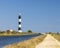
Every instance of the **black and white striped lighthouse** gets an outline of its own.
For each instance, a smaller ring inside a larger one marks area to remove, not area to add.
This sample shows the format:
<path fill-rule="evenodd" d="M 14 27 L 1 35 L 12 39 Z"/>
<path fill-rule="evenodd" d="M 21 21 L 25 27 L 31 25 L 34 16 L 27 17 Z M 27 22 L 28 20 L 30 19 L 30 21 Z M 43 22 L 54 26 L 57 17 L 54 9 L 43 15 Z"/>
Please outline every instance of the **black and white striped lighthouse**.
<path fill-rule="evenodd" d="M 21 14 L 19 14 L 18 19 L 18 32 L 22 32 L 21 25 Z"/>

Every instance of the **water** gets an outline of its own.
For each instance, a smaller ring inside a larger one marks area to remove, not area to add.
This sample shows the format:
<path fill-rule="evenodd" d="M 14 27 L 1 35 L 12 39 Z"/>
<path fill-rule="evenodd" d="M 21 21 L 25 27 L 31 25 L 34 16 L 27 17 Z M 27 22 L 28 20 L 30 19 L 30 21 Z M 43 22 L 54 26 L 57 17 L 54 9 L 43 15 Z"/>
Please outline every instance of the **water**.
<path fill-rule="evenodd" d="M 39 34 L 33 34 L 35 35 L 30 35 L 18 36 L 0 36 L 0 48 L 1 48 L 6 45 L 19 42 L 30 39 L 33 37 L 39 36 Z"/>

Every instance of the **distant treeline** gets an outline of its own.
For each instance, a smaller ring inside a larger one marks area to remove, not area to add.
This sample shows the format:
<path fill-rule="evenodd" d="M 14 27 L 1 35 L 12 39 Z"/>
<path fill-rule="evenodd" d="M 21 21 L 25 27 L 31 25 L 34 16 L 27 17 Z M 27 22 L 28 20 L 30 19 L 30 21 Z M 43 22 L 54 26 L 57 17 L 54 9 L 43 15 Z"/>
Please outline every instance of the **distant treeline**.
<path fill-rule="evenodd" d="M 46 32 L 46 34 L 60 34 L 60 32 Z"/>

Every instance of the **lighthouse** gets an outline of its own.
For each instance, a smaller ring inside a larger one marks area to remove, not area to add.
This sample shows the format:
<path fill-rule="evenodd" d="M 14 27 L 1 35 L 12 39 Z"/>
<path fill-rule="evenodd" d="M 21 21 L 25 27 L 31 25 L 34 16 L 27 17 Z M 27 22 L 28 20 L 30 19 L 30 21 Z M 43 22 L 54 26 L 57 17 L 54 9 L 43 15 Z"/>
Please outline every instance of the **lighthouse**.
<path fill-rule="evenodd" d="M 21 25 L 21 12 L 18 16 L 18 32 L 22 32 Z"/>

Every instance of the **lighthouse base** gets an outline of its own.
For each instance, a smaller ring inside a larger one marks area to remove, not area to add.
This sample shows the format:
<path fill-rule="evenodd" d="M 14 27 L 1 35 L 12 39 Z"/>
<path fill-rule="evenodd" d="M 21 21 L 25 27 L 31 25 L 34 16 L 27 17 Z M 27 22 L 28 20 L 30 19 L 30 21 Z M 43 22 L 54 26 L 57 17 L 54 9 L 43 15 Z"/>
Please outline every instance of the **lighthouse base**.
<path fill-rule="evenodd" d="M 17 32 L 22 32 L 22 30 L 20 30 Z"/>

